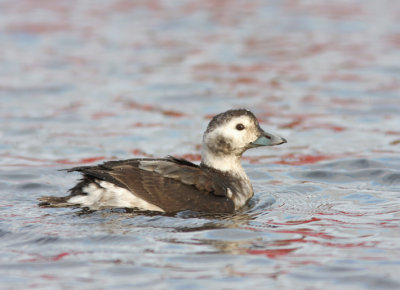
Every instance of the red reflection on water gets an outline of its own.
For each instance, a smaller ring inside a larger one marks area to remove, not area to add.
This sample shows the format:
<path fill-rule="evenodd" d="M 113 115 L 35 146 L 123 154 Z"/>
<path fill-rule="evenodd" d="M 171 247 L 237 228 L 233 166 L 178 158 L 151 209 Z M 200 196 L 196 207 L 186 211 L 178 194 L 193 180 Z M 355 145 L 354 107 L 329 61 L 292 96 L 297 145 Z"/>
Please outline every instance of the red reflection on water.
<path fill-rule="evenodd" d="M 115 113 L 107 112 L 96 112 L 91 115 L 92 119 L 97 120 L 102 119 L 107 117 L 111 117 L 116 115 Z"/>
<path fill-rule="evenodd" d="M 71 26 L 65 23 L 49 23 L 45 22 L 47 23 L 23 23 L 16 25 L 10 25 L 7 29 L 8 31 L 13 32 L 20 32 L 34 34 L 56 33 L 57 32 L 67 31 L 72 28 L 71 27 Z"/>
<path fill-rule="evenodd" d="M 133 155 L 137 156 L 152 157 L 154 156 L 145 152 L 140 149 L 134 148 L 136 149 L 132 149 L 131 152 Z"/>
<path fill-rule="evenodd" d="M 248 156 L 244 156 L 243 155 L 242 160 L 246 160 L 247 161 L 251 164 L 260 164 L 262 159 L 269 157 L 270 156 L 260 156 L 254 157 Z"/>
<path fill-rule="evenodd" d="M 186 115 L 184 113 L 172 110 L 160 110 L 160 111 L 163 115 L 175 117 L 182 117 Z"/>
<path fill-rule="evenodd" d="M 326 239 L 335 239 L 336 237 L 332 235 L 327 234 L 322 232 L 317 232 L 313 230 L 305 228 L 299 228 L 301 229 L 291 230 L 279 230 L 275 232 L 282 233 L 300 234 L 302 235 L 312 237 L 316 237 Z"/>
<path fill-rule="evenodd" d="M 109 9 L 116 12 L 125 12 L 125 13 L 130 10 L 137 9 L 146 9 L 156 11 L 160 10 L 163 8 L 160 2 L 161 1 L 155 0 L 137 1 L 123 0 L 121 1 L 113 1 L 116 3 L 112 3 L 112 5 Z M 112 2 L 111 0 L 110 3 Z"/>
<path fill-rule="evenodd" d="M 143 104 L 132 101 L 128 101 L 127 103 L 126 101 L 126 106 L 129 108 L 137 110 L 142 110 L 146 111 L 157 112 L 167 116 L 176 117 L 182 117 L 186 115 L 186 114 L 183 113 L 178 111 L 172 110 L 166 110 L 161 108 L 157 106 L 147 104 Z"/>
<path fill-rule="evenodd" d="M 71 255 L 71 253 L 66 252 L 62 252 L 54 256 L 46 257 L 40 254 L 33 254 L 35 257 L 28 259 L 21 260 L 21 262 L 44 262 L 49 261 L 56 262 L 61 260 L 65 257 Z"/>
<path fill-rule="evenodd" d="M 176 156 L 178 158 L 182 158 L 193 162 L 197 161 L 201 161 L 201 155 L 199 154 L 193 154 L 187 153 L 189 154 L 185 154 Z"/>
<path fill-rule="evenodd" d="M 280 125 L 279 127 L 282 128 L 286 128 L 291 129 L 296 128 L 303 124 L 307 121 L 311 119 L 327 117 L 321 114 L 290 114 L 284 116 L 286 119 L 293 120 L 288 123 Z M 279 111 L 274 113 L 269 112 L 266 114 L 261 115 L 268 117 L 274 115 L 278 116 L 282 116 L 282 114 L 279 114 Z M 307 96 L 306 98 L 305 96 L 305 101 L 310 101 L 315 97 L 311 96 Z"/>
<path fill-rule="evenodd" d="M 46 280 L 57 280 L 58 278 L 56 276 L 48 274 L 44 274 L 40 275 L 40 277 Z"/>
<path fill-rule="evenodd" d="M 254 255 L 262 255 L 266 256 L 270 258 L 278 258 L 278 257 L 287 255 L 291 253 L 296 250 L 298 249 L 296 248 L 285 248 L 283 249 L 269 249 L 255 250 L 251 249 L 247 250 L 247 253 Z"/>
<path fill-rule="evenodd" d="M 319 154 L 321 155 L 298 155 L 291 153 L 282 156 L 280 161 L 274 162 L 274 164 L 291 165 L 301 165 L 317 163 L 317 162 L 325 160 L 330 160 L 338 157 L 336 156 Z"/>
<path fill-rule="evenodd" d="M 305 130 L 316 129 L 326 129 L 331 130 L 336 132 L 340 132 L 346 130 L 346 128 L 341 126 L 325 123 L 314 123 L 314 124 L 302 127 L 301 129 Z"/>
<path fill-rule="evenodd" d="M 400 135 L 400 131 L 396 131 L 391 130 L 383 132 L 388 135 Z"/>
<path fill-rule="evenodd" d="M 65 159 L 57 160 L 56 163 L 63 164 L 69 164 L 67 165 L 76 164 L 82 164 L 93 163 L 97 161 L 103 160 L 106 158 L 102 156 L 100 157 L 95 157 L 83 158 L 76 161 L 72 161 L 68 159 Z"/>
<path fill-rule="evenodd" d="M 394 47 L 400 49 L 400 35 L 398 34 L 391 34 L 387 36 L 386 39 L 387 42 Z"/>
<path fill-rule="evenodd" d="M 28 156 L 24 156 L 14 155 L 6 153 L 7 154 L 1 154 L 0 156 L 7 158 L 12 158 L 25 160 L 30 161 L 41 162 L 45 162 L 48 160 L 37 158 L 36 158 Z"/>
<path fill-rule="evenodd" d="M 317 240 L 307 240 L 307 239 L 300 242 L 307 243 L 308 243 L 320 245 L 325 247 L 342 248 L 357 248 L 361 247 L 368 248 L 372 248 L 379 244 L 378 242 L 368 242 L 348 243 L 341 243 L 329 242 L 325 242 Z"/>
<path fill-rule="evenodd" d="M 307 124 L 305 124 L 307 120 L 315 117 L 319 117 L 314 115 L 312 116 L 297 116 L 290 122 L 279 126 L 280 128 L 291 129 L 295 129 L 293 128 L 305 130 L 316 129 L 326 129 L 331 130 L 336 132 L 340 132 L 346 130 L 346 128 L 345 127 L 333 124 L 327 123 L 310 122 Z"/>
<path fill-rule="evenodd" d="M 28 156 L 22 156 L 6 154 L 2 154 L 1 156 L 9 158 L 17 159 L 41 163 L 40 167 L 41 166 L 48 166 L 55 165 L 52 163 L 60 164 L 64 164 L 71 165 L 92 163 L 100 160 L 104 160 L 106 158 L 102 156 L 94 157 L 82 158 L 78 160 L 74 161 L 67 159 L 52 160 L 41 158 L 36 158 Z M 20 166 L 35 166 L 37 165 L 29 164 L 17 164 Z"/>
<path fill-rule="evenodd" d="M 165 124 L 159 123 L 149 123 L 137 122 L 133 124 L 132 123 L 131 127 L 140 128 L 159 127 L 165 126 Z"/>
<path fill-rule="evenodd" d="M 396 92 L 396 93 L 400 91 L 400 83 L 398 79 L 390 79 L 386 81 L 377 85 L 375 88 L 368 90 L 371 92 Z"/>
<path fill-rule="evenodd" d="M 306 224 L 318 221 L 322 221 L 321 220 L 320 218 L 312 217 L 313 218 L 302 220 L 293 220 L 285 222 L 280 223 L 271 221 L 268 222 L 268 224 L 275 225 L 297 225 Z"/>
<path fill-rule="evenodd" d="M 231 82 L 234 84 L 253 84 L 251 85 L 256 84 L 260 82 L 255 78 L 247 77 L 246 77 L 239 77 L 235 79 Z"/>
<path fill-rule="evenodd" d="M 70 253 L 64 252 L 62 253 L 61 253 L 55 256 L 50 259 L 52 261 L 58 261 L 65 257 L 70 255 Z"/>
<path fill-rule="evenodd" d="M 355 82 L 359 82 L 364 81 L 366 80 L 362 77 L 358 75 L 354 74 L 341 74 L 334 73 L 326 75 L 323 78 L 323 80 L 329 82 L 342 81 Z"/>
<path fill-rule="evenodd" d="M 284 128 L 291 129 L 297 127 L 303 123 L 304 121 L 304 119 L 303 118 L 300 118 L 296 119 L 286 124 L 280 126 L 280 128 Z"/>
<path fill-rule="evenodd" d="M 340 2 L 341 3 L 329 2 L 323 3 L 313 2 L 304 4 L 302 1 L 285 1 L 285 5 L 290 9 L 297 10 L 299 13 L 303 11 L 307 11 L 307 13 L 318 15 L 319 17 L 324 16 L 328 18 L 335 19 L 355 19 L 365 14 L 365 12 L 362 6 L 356 3 L 352 3 Z"/>

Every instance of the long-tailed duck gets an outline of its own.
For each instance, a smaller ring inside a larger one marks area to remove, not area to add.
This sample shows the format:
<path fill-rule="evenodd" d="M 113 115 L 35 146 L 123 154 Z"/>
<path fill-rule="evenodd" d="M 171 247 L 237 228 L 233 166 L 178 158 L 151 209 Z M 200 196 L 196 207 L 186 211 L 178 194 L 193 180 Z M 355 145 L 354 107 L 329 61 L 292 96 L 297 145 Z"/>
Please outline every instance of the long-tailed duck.
<path fill-rule="evenodd" d="M 248 110 L 242 109 L 235 109 L 216 115 L 210 122 L 203 136 L 201 165 L 197 165 L 185 160 L 169 156 L 161 159 L 149 158 L 111 161 L 95 166 L 86 166 L 71 168 L 68 172 L 81 172 L 83 176 L 79 183 L 70 189 L 70 195 L 65 197 L 42 197 L 40 205 L 50 207 L 77 206 L 93 209 L 110 208 L 138 208 L 144 210 L 164 212 L 176 212 L 186 210 L 214 213 L 232 212 L 244 206 L 254 193 L 251 183 L 240 163 L 241 156 L 248 149 L 263 146 L 271 146 L 286 143 L 285 139 L 262 130 L 254 114 Z"/>

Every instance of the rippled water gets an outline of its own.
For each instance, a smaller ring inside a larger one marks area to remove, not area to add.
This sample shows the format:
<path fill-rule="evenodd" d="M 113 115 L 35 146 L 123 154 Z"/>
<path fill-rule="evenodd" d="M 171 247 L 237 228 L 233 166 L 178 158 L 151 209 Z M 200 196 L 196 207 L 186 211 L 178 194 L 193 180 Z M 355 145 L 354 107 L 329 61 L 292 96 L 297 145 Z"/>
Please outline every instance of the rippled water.
<path fill-rule="evenodd" d="M 400 5 L 398 1 L 239 1 L 54 1 L 2 0 L 0 4 L 0 227 L 0 289 L 101 289 L 114 288 L 183 289 L 267 289 L 400 289 L 400 105 Z M 198 162 L 202 132 L 211 116 L 232 107 L 246 107 L 255 112 L 264 128 L 289 139 L 286 145 L 247 152 L 243 163 L 254 185 L 255 196 L 247 207 L 233 215 L 208 215 L 192 212 L 163 215 L 123 209 L 88 211 L 75 208 L 55 209 L 37 207 L 37 198 L 46 195 L 63 196 L 80 176 L 57 170 L 81 164 L 92 164 L 107 160 L 172 154 Z"/>

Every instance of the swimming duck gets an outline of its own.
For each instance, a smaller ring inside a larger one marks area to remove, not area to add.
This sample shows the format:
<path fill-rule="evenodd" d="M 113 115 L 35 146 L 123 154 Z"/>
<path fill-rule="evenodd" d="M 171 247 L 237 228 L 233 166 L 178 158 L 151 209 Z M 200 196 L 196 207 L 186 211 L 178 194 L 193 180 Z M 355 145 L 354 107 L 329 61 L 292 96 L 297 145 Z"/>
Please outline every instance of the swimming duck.
<path fill-rule="evenodd" d="M 254 114 L 247 109 L 233 109 L 217 115 L 211 120 L 203 136 L 201 164 L 197 165 L 189 161 L 171 156 L 164 158 L 139 158 L 116 161 L 110 161 L 94 166 L 85 166 L 70 168 L 68 172 L 80 172 L 83 176 L 79 183 L 69 190 L 71 195 L 64 197 L 42 197 L 40 205 L 51 207 L 75 206 L 86 207 L 91 209 L 112 208 L 137 208 L 143 210 L 166 212 L 177 212 L 185 210 L 214 213 L 230 213 L 244 206 L 253 195 L 252 185 L 241 164 L 240 160 L 243 153 L 249 149 L 264 146 L 271 146 L 286 143 L 285 139 L 262 130 Z"/>

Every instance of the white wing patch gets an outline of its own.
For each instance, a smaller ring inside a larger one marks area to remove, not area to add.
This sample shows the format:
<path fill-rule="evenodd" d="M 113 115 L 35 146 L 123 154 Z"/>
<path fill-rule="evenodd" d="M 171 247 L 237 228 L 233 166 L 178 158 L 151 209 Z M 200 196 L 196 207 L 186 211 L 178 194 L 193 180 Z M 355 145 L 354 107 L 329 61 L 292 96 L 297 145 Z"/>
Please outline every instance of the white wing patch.
<path fill-rule="evenodd" d="M 229 188 L 227 188 L 227 197 L 231 199 L 232 199 L 232 190 Z"/>
<path fill-rule="evenodd" d="M 79 195 L 71 197 L 68 201 L 68 203 L 75 204 L 93 209 L 116 207 L 139 208 L 139 209 L 164 212 L 164 210 L 159 207 L 148 202 L 138 197 L 132 192 L 131 192 L 126 189 L 117 186 L 109 182 L 104 181 L 96 180 L 96 183 L 91 183 L 87 186 L 82 189 L 83 192 L 87 193 L 87 195 Z"/>

